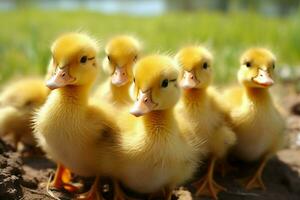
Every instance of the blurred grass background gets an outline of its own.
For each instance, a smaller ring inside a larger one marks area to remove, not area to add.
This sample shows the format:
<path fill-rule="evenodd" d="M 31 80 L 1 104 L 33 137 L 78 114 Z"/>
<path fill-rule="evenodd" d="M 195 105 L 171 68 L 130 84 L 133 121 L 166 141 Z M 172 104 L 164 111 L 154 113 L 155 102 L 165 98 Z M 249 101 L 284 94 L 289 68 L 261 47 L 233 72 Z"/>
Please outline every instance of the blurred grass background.
<path fill-rule="evenodd" d="M 187 44 L 204 44 L 211 49 L 215 57 L 215 81 L 220 84 L 235 80 L 236 71 L 239 65 L 239 57 L 242 51 L 249 47 L 256 46 L 263 46 L 272 49 L 278 57 L 278 66 L 288 66 L 295 67 L 300 65 L 300 11 L 284 17 L 270 17 L 249 11 L 243 12 L 238 11 L 226 13 L 214 11 L 180 12 L 171 12 L 156 16 L 133 16 L 117 14 L 112 15 L 102 14 L 98 12 L 85 10 L 62 11 L 48 10 L 42 10 L 31 8 L 25 8 L 0 12 L 0 24 L 1 28 L 0 35 L 0 84 L 15 75 L 44 74 L 50 55 L 49 46 L 56 36 L 65 32 L 80 30 L 88 32 L 101 41 L 103 45 L 111 36 L 124 33 L 136 35 L 143 42 L 145 53 L 158 52 L 165 52 L 173 55 L 181 47 Z"/>

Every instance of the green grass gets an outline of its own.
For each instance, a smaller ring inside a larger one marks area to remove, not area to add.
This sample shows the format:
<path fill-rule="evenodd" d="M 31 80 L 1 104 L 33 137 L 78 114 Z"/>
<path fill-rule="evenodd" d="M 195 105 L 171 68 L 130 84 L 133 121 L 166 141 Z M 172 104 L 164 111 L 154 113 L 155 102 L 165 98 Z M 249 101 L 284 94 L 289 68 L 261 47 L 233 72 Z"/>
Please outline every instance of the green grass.
<path fill-rule="evenodd" d="M 300 14 L 284 18 L 268 18 L 251 13 L 231 13 L 226 15 L 219 13 L 194 13 L 190 14 L 178 13 L 171 13 L 163 16 L 155 17 L 136 17 L 120 15 L 114 15 L 110 16 L 88 11 L 75 11 L 69 12 L 55 11 L 19 10 L 18 11 L 0 12 L 0 23 L 1 27 L 0 36 L 0 82 L 4 82 L 16 74 L 44 74 L 50 54 L 49 47 L 52 41 L 61 33 L 70 31 L 83 30 L 88 32 L 105 43 L 110 36 L 121 33 L 129 33 L 135 35 L 143 41 L 144 47 L 146 53 L 157 52 L 175 53 L 179 48 L 187 44 L 205 44 L 212 50 L 215 56 L 215 80 L 219 83 L 227 82 L 235 79 L 236 70 L 238 66 L 238 61 L 240 53 L 247 48 L 253 46 L 263 46 L 271 48 L 278 57 L 278 66 L 282 65 L 295 66 L 300 65 Z"/>

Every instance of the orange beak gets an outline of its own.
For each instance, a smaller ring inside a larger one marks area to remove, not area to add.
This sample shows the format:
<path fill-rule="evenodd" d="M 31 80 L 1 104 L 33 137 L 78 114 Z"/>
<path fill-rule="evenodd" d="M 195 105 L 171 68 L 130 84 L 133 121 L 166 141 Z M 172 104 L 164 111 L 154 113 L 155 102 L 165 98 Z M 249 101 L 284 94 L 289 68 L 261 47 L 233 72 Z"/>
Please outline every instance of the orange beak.
<path fill-rule="evenodd" d="M 193 72 L 185 71 L 183 73 L 183 77 L 180 82 L 179 85 L 184 89 L 191 89 L 196 87 L 199 83 L 199 82 Z"/>
<path fill-rule="evenodd" d="M 259 69 L 258 72 L 257 76 L 253 78 L 253 81 L 258 84 L 264 87 L 268 87 L 273 85 L 274 83 L 273 79 L 271 78 L 269 73 L 268 72 L 261 69 Z"/>
<path fill-rule="evenodd" d="M 55 73 L 50 78 L 46 83 L 46 86 L 50 89 L 52 90 L 63 87 L 70 84 L 75 81 L 75 78 L 71 77 L 68 72 L 68 68 L 67 67 L 61 68 L 58 67 Z"/>
<path fill-rule="evenodd" d="M 126 84 L 129 80 L 128 75 L 126 71 L 126 68 L 124 67 L 116 67 L 114 73 L 113 73 L 111 81 L 112 83 L 113 84 L 119 87 Z"/>
<path fill-rule="evenodd" d="M 130 113 L 137 117 L 141 116 L 150 112 L 154 110 L 154 108 L 158 105 L 152 101 L 151 96 L 151 90 L 146 91 L 148 92 L 143 92 L 140 90 L 138 97 L 138 98 L 134 104 L 131 110 L 130 109 Z"/>

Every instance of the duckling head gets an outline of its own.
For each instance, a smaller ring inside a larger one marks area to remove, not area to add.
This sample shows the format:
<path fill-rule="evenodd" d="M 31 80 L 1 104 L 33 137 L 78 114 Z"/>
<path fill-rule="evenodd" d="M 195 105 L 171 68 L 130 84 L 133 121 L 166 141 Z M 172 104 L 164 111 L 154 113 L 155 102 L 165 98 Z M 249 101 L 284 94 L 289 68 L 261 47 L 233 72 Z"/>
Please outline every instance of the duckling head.
<path fill-rule="evenodd" d="M 109 41 L 105 48 L 106 56 L 103 61 L 103 66 L 104 70 L 109 72 L 111 75 L 111 83 L 114 85 L 119 87 L 128 83 L 132 81 L 132 68 L 134 64 L 137 60 L 140 53 L 140 45 L 138 40 L 133 37 L 124 35 L 122 36 L 118 36 Z"/>
<path fill-rule="evenodd" d="M 212 59 L 213 59 L 211 54 L 206 48 L 199 46 L 189 46 L 191 47 L 186 47 L 182 49 L 176 54 L 175 58 L 180 68 L 179 80 L 179 84 L 181 88 L 186 89 L 199 89 L 208 87 L 210 85 L 212 78 L 212 69 L 211 71 Z"/>
<path fill-rule="evenodd" d="M 50 62 L 49 70 L 53 72 L 50 76 L 46 83 L 47 87 L 51 89 L 61 88 L 67 86 L 78 86 L 91 85 L 96 78 L 98 65 L 96 58 L 98 50 L 97 43 L 96 41 L 87 35 L 82 33 L 68 33 L 57 38 L 52 45 L 51 50 L 52 54 L 52 58 Z"/>
<path fill-rule="evenodd" d="M 273 75 L 274 77 L 275 61 L 276 59 L 272 52 L 266 49 L 262 48 L 252 48 L 244 52 L 244 53 L 241 57 L 240 62 L 241 66 L 238 72 L 238 81 L 246 87 L 255 88 L 267 88 L 273 85 L 274 84 Z"/>
<path fill-rule="evenodd" d="M 170 109 L 175 105 L 178 100 L 180 95 L 180 91 L 177 85 L 177 80 L 178 72 L 176 68 L 175 63 L 170 57 L 161 55 L 152 55 L 144 58 L 138 61 L 134 67 L 133 71 L 134 77 L 134 83 L 131 89 L 131 95 L 135 101 L 130 113 L 138 117 L 139 116 L 143 115 L 155 110 L 163 110 Z"/>

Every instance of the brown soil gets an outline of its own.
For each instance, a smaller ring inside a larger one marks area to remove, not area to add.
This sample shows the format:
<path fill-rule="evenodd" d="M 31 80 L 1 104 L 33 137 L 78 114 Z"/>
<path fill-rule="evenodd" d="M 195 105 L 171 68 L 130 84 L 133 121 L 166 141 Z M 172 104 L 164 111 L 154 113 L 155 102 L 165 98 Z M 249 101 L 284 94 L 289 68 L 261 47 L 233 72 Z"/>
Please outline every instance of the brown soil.
<path fill-rule="evenodd" d="M 247 164 L 232 160 L 229 162 L 240 170 L 235 170 L 229 173 L 224 177 L 216 173 L 216 179 L 221 185 L 225 186 L 228 190 L 219 194 L 219 199 L 230 200 L 288 200 L 300 200 L 300 121 L 300 117 L 293 106 L 300 102 L 299 96 L 290 96 L 285 99 L 285 110 L 289 111 L 287 115 L 288 132 L 290 143 L 285 149 L 280 151 L 275 158 L 269 161 L 264 171 L 263 179 L 267 187 L 266 191 L 259 190 L 245 191 L 241 185 L 241 178 L 245 178 L 251 175 L 256 169 L 257 163 Z M 51 174 L 54 174 L 55 164 L 41 155 L 29 156 L 23 156 L 18 152 L 14 152 L 12 148 L 6 143 L 0 140 L 0 200 L 21 199 L 28 200 L 39 199 L 48 200 L 53 199 L 46 191 L 46 184 Z M 174 199 L 186 200 L 195 199 L 211 199 L 203 197 L 193 197 L 195 190 L 190 183 L 174 191 Z M 67 192 L 53 191 L 54 195 L 62 199 L 71 199 L 72 195 L 68 194 Z M 75 179 L 87 183 L 87 189 L 93 180 L 90 179 L 83 179 L 79 177 Z M 104 194 L 107 200 L 112 199 L 112 193 L 109 189 Z M 110 188 L 109 181 L 104 186 L 104 188 Z M 200 172 L 195 178 L 195 180 L 200 177 Z"/>

